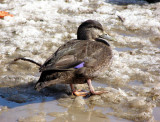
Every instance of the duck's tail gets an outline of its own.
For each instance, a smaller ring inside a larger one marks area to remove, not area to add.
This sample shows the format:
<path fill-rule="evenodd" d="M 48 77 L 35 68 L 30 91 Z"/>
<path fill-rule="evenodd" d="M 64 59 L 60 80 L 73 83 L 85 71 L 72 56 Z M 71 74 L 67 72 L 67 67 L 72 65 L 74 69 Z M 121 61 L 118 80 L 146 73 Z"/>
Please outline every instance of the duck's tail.
<path fill-rule="evenodd" d="M 44 88 L 48 86 L 49 86 L 61 83 L 65 83 L 65 81 L 63 80 L 57 79 L 55 79 L 53 80 L 41 82 L 37 82 L 35 86 L 35 90 L 39 91 Z"/>
<path fill-rule="evenodd" d="M 60 78 L 58 74 L 56 73 L 58 72 L 48 71 L 43 71 L 41 74 L 41 75 L 38 81 L 35 85 L 35 89 L 38 91 L 39 91 L 44 88 L 48 86 L 57 84 L 61 83 L 65 83 L 65 80 Z"/>
<path fill-rule="evenodd" d="M 43 65 L 41 64 L 36 62 L 30 59 L 28 59 L 23 57 L 19 57 L 21 58 L 17 58 L 13 60 L 16 61 L 21 60 L 30 62 L 37 65 L 37 66 L 41 67 Z"/>

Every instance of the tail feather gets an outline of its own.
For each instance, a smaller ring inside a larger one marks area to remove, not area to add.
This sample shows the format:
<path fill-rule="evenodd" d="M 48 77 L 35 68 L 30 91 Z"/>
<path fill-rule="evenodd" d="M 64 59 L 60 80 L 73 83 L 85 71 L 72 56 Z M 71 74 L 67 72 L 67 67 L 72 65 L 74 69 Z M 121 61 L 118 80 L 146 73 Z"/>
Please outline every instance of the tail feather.
<path fill-rule="evenodd" d="M 23 57 L 19 58 L 14 59 L 14 61 L 16 61 L 21 60 L 30 62 L 39 66 L 40 67 L 43 65 L 41 64 L 36 62 L 30 59 L 27 59 Z"/>
<path fill-rule="evenodd" d="M 63 80 L 57 79 L 55 79 L 53 80 L 41 82 L 37 82 L 35 86 L 35 88 L 38 92 L 39 91 L 44 88 L 48 86 L 57 84 L 61 83 L 65 83 L 65 81 Z"/>

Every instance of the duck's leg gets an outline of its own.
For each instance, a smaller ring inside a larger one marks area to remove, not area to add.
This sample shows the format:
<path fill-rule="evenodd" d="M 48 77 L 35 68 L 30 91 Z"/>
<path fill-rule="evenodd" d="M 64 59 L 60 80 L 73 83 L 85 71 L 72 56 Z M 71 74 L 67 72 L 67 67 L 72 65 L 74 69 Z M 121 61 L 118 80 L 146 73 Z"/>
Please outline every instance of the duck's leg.
<path fill-rule="evenodd" d="M 70 84 L 71 90 L 73 94 L 73 95 L 78 96 L 85 96 L 89 93 L 87 92 L 85 92 L 80 90 L 76 91 L 73 85 L 74 84 Z"/>
<path fill-rule="evenodd" d="M 88 79 L 87 82 L 88 85 L 90 90 L 90 93 L 94 95 L 97 95 L 108 92 L 106 91 L 95 91 L 93 85 L 92 87 L 91 79 Z"/>

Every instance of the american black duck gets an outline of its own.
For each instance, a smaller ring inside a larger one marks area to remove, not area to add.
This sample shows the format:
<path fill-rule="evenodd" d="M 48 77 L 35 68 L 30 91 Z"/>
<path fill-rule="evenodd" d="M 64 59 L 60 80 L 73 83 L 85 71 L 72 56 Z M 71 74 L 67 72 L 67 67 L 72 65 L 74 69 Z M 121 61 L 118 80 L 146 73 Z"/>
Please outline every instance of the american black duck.
<path fill-rule="evenodd" d="M 74 95 L 80 96 L 84 96 L 88 94 L 85 92 L 80 92 L 75 90 L 73 84 L 82 84 L 87 83 L 89 87 L 91 95 L 92 94 L 101 94 L 105 92 L 106 91 L 95 91 L 93 86 L 92 85 L 91 80 L 97 77 L 99 73 L 106 69 L 110 63 L 112 56 L 112 52 L 109 44 L 106 40 L 114 40 L 104 32 L 102 25 L 98 22 L 94 20 L 88 20 L 84 22 L 78 27 L 77 34 L 77 39 L 74 39 L 69 41 L 63 45 L 59 47 L 55 53 L 47 59 L 43 65 L 41 65 L 37 63 L 40 67 L 41 76 L 35 86 L 36 90 L 40 90 L 45 87 L 55 84 L 59 83 L 70 84 L 71 89 Z"/>

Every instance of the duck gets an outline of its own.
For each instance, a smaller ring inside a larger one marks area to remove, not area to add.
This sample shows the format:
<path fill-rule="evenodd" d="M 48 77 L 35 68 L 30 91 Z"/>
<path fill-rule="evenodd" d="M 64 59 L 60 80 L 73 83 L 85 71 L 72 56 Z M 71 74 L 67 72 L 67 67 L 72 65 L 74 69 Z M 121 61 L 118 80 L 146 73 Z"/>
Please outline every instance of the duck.
<path fill-rule="evenodd" d="M 38 66 L 40 66 L 39 70 L 41 74 L 39 79 L 35 85 L 35 89 L 38 91 L 46 87 L 57 84 L 69 84 L 71 89 L 72 94 L 76 96 L 87 96 L 88 94 L 93 95 L 99 95 L 103 93 L 106 93 L 108 91 L 98 91 L 94 90 L 94 88 L 92 84 L 92 80 L 99 76 L 100 72 L 102 72 L 108 68 L 110 66 L 112 57 L 112 50 L 110 45 L 107 41 L 114 41 L 114 39 L 105 32 L 102 26 L 98 21 L 94 20 L 87 20 L 83 22 L 82 22 L 78 28 L 77 33 L 77 39 L 74 39 L 70 40 L 61 46 L 45 61 L 43 65 L 37 63 Z M 74 86 L 74 84 L 85 84 L 86 82 L 89 88 L 89 92 L 87 92 L 80 90 L 76 90 Z M 20 60 L 18 59 L 27 60 L 23 58 L 22 57 L 15 60 Z M 30 60 L 30 62 L 37 64 L 35 62 Z"/>

